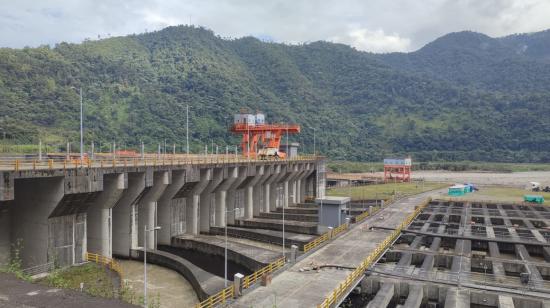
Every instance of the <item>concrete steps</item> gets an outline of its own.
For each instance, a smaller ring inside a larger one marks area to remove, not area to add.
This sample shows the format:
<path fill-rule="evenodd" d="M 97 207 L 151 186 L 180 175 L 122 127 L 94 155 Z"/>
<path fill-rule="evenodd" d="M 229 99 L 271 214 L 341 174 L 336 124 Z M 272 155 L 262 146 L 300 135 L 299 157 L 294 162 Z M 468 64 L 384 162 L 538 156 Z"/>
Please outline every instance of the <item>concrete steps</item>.
<path fill-rule="evenodd" d="M 318 220 L 318 215 L 314 214 L 301 214 L 287 213 L 285 208 L 285 220 L 301 221 L 310 222 L 317 222 Z M 267 213 L 265 212 L 260 214 L 257 218 L 276 219 L 282 220 L 283 216 L 282 210 L 281 212 L 271 212 Z"/>
<path fill-rule="evenodd" d="M 318 208 L 317 204 L 313 203 L 295 203 L 297 204 L 293 204 L 289 207 L 302 208 L 312 208 L 316 209 Z M 285 209 L 286 211 L 286 208 Z"/>
<path fill-rule="evenodd" d="M 227 229 L 227 233 L 229 237 L 244 238 L 254 240 L 271 244 L 282 245 L 282 231 L 269 230 L 263 229 L 228 227 Z M 304 245 L 317 237 L 316 235 L 311 235 L 289 232 L 287 232 L 285 227 L 285 246 L 289 247 L 292 245 L 297 245 L 302 251 Z M 210 227 L 210 234 L 215 235 L 225 235 L 225 228 L 221 227 Z"/>
<path fill-rule="evenodd" d="M 230 226 L 249 228 L 260 229 L 265 229 L 278 231 L 282 231 L 283 227 L 282 220 L 275 219 L 257 218 L 253 218 L 251 219 L 243 219 L 235 220 L 235 224 Z M 316 222 L 289 221 L 285 220 L 285 231 L 297 233 L 316 235 L 319 234 L 317 224 Z"/>
<path fill-rule="evenodd" d="M 318 213 L 318 209 L 316 208 L 306 208 L 290 207 L 286 207 L 285 210 L 285 215 L 288 214 L 316 214 Z M 273 212 L 280 213 L 282 213 L 282 209 L 283 208 L 279 207 Z"/>

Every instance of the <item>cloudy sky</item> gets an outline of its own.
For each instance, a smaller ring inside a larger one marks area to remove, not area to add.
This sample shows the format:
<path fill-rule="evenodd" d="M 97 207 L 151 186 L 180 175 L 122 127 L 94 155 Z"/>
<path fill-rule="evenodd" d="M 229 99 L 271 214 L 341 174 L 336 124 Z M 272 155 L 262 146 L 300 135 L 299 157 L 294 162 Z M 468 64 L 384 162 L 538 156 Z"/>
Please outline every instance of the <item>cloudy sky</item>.
<path fill-rule="evenodd" d="M 550 28 L 550 1 L 546 0 L 326 0 L 271 0 L 44 0 L 0 0 L 0 47 L 12 47 L 37 46 L 43 44 L 54 44 L 61 41 L 79 42 L 86 38 L 96 39 L 100 37 L 114 36 L 158 30 L 170 25 L 191 24 L 207 27 L 223 37 L 240 37 L 250 35 L 277 42 L 296 43 L 324 40 L 349 44 L 361 50 L 376 52 L 401 51 L 411 51 L 448 32 L 467 30 L 477 31 L 493 36 L 501 36 L 514 33 L 533 32 Z"/>

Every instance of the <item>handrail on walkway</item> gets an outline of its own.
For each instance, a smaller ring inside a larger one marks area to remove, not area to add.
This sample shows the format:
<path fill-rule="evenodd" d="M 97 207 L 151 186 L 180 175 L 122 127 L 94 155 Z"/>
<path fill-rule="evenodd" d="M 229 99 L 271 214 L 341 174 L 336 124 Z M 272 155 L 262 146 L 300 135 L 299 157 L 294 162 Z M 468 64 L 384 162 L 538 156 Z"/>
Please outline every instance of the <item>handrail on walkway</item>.
<path fill-rule="evenodd" d="M 15 171 L 30 170 L 41 170 L 91 168 L 141 166 L 167 166 L 193 164 L 233 163 L 290 161 L 288 162 L 301 161 L 311 161 L 324 158 L 320 156 L 308 155 L 303 155 L 291 158 L 279 160 L 271 159 L 250 159 L 240 156 L 219 154 L 221 155 L 169 155 L 165 154 L 159 156 L 139 158 L 131 157 L 127 158 L 123 157 L 116 158 L 102 157 L 95 159 L 86 158 L 82 159 L 78 158 L 74 159 L 69 158 L 53 159 L 27 159 L 23 158 L 7 159 L 0 159 L 0 170 L 11 170 Z"/>
<path fill-rule="evenodd" d="M 247 289 L 254 285 L 255 283 L 265 275 L 272 273 L 285 265 L 285 257 L 281 257 L 264 267 L 253 273 L 249 275 L 244 277 L 242 281 L 242 285 L 243 289 Z M 236 286 L 232 285 L 228 287 L 223 289 L 217 293 L 209 297 L 205 300 L 195 305 L 195 308 L 211 308 L 217 305 L 225 303 L 229 299 L 235 297 L 235 287 Z"/>
<path fill-rule="evenodd" d="M 113 259 L 108 257 L 93 253 L 86 252 L 85 256 L 85 260 L 90 262 L 94 262 L 102 265 L 107 267 L 116 272 L 122 277 L 123 272 L 122 269 L 121 265 Z"/>
<path fill-rule="evenodd" d="M 338 285 L 322 303 L 318 305 L 318 308 L 329 308 L 336 304 L 341 297 L 347 295 L 348 291 L 364 273 L 386 250 L 398 237 L 400 234 L 402 229 L 409 225 L 422 210 L 428 205 L 431 200 L 429 197 L 428 199 L 415 209 L 384 241 L 378 245 L 372 253 L 364 259 L 358 267 L 348 275 L 345 280 Z"/>

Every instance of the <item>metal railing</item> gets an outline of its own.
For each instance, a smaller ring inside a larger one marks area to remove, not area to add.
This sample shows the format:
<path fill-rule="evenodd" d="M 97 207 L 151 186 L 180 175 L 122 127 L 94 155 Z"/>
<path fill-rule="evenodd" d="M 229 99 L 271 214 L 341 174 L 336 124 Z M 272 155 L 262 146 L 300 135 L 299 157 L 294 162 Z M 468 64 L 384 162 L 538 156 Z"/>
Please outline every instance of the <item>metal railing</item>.
<path fill-rule="evenodd" d="M 349 224 L 347 223 L 345 223 L 337 227 L 332 230 L 331 238 L 333 238 L 339 234 L 345 231 L 349 228 Z"/>
<path fill-rule="evenodd" d="M 313 161 L 321 158 L 320 156 L 304 155 L 282 160 L 247 159 L 246 157 L 231 155 L 164 155 L 140 158 L 116 158 L 100 157 L 96 159 L 81 158 L 75 159 L 45 159 L 41 160 L 35 159 L 18 158 L 8 159 L 0 159 L 0 171 L 41 170 L 91 168 L 116 167 L 160 166 L 186 165 L 193 164 L 239 163 L 254 162 L 285 161 Z"/>
<path fill-rule="evenodd" d="M 50 262 L 48 263 L 47 263 L 31 267 L 23 269 L 22 272 L 26 275 L 30 276 L 34 276 L 40 274 L 47 273 L 51 271 L 55 268 L 54 262 Z"/>
<path fill-rule="evenodd" d="M 242 281 L 242 285 L 243 289 L 249 288 L 265 275 L 272 273 L 285 265 L 285 257 L 282 257 L 255 272 L 250 275 L 244 277 Z M 207 298 L 207 299 L 195 305 L 195 308 L 209 308 L 214 307 L 217 305 L 226 303 L 228 299 L 235 298 L 235 287 L 236 286 L 232 285 Z"/>
<path fill-rule="evenodd" d="M 387 249 L 398 237 L 400 234 L 402 229 L 412 222 L 415 218 L 431 200 L 429 198 L 419 206 L 409 215 L 405 219 L 385 240 L 381 242 L 367 258 L 363 260 L 359 266 L 348 275 L 345 280 L 338 285 L 322 303 L 318 305 L 318 308 L 329 308 L 337 303 L 342 297 L 347 295 L 349 291 L 364 274 L 364 273 Z"/>
<path fill-rule="evenodd" d="M 303 245 L 303 252 L 305 253 L 317 247 L 326 242 L 332 238 L 343 232 L 349 228 L 349 223 L 345 223 L 325 233 L 311 241 Z"/>
<path fill-rule="evenodd" d="M 94 262 L 103 265 L 116 272 L 117 272 L 121 277 L 123 273 L 122 268 L 119 263 L 114 260 L 111 258 L 103 256 L 98 254 L 92 253 L 87 252 L 85 256 L 85 260 L 90 262 Z"/>
<path fill-rule="evenodd" d="M 282 257 L 271 263 L 257 271 L 243 278 L 243 289 L 246 289 L 250 287 L 254 284 L 263 276 L 271 273 L 284 266 L 285 262 L 285 257 Z"/>
<path fill-rule="evenodd" d="M 304 245 L 303 248 L 304 253 L 307 252 L 325 242 L 329 240 L 330 233 L 328 231 L 320 236 L 309 242 Z"/>
<path fill-rule="evenodd" d="M 234 297 L 234 287 L 233 285 L 223 289 L 217 293 L 209 297 L 205 300 L 195 305 L 195 308 L 209 308 L 214 307 L 217 305 L 226 303 L 227 301 L 228 300 Z"/>

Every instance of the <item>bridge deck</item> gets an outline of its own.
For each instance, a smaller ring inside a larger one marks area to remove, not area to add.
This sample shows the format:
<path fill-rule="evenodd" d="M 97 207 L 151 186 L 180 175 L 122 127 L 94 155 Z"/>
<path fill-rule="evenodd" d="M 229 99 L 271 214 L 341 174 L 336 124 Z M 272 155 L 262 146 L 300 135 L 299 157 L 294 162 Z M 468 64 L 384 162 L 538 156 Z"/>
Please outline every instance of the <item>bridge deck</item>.
<path fill-rule="evenodd" d="M 315 307 L 323 301 L 347 276 L 352 271 L 345 269 L 336 269 L 336 267 L 327 267 L 317 271 L 307 270 L 314 265 L 333 265 L 353 268 L 360 264 L 375 248 L 381 242 L 392 232 L 388 230 L 378 229 L 368 232 L 367 227 L 373 226 L 396 227 L 413 211 L 415 206 L 419 204 L 434 192 L 430 192 L 403 199 L 388 207 L 383 209 L 377 214 L 370 217 L 349 231 L 312 254 L 301 260 L 284 272 L 274 278 L 271 285 L 267 287 L 259 287 L 246 294 L 234 303 L 233 307 Z"/>

